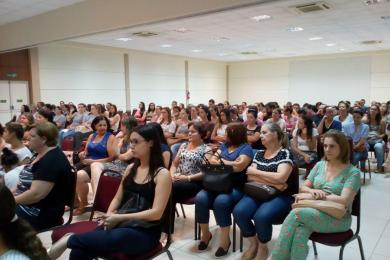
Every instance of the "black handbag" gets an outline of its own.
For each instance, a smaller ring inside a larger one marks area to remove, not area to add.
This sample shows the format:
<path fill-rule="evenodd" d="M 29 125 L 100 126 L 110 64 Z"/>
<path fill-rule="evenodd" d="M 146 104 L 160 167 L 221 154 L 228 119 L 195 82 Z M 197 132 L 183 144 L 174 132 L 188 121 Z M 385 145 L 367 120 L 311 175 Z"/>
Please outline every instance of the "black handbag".
<path fill-rule="evenodd" d="M 266 184 L 255 182 L 247 182 L 244 186 L 244 192 L 248 195 L 256 199 L 256 200 L 263 201 L 269 200 L 277 195 L 281 193 L 281 191 L 272 186 Z"/>
<path fill-rule="evenodd" d="M 134 213 L 146 210 L 152 208 L 152 202 L 149 201 L 138 193 L 132 192 L 131 191 L 129 199 L 124 203 L 122 205 L 117 211 L 118 214 L 123 214 Z M 153 222 L 141 220 L 129 220 L 121 223 L 117 226 L 122 228 L 127 227 L 133 227 L 148 228 L 155 227 L 160 225 L 160 221 L 153 221 Z"/>
<path fill-rule="evenodd" d="M 217 154 L 220 162 L 220 164 L 211 164 L 205 156 L 207 153 L 203 155 L 204 164 L 201 166 L 203 185 L 206 190 L 219 193 L 230 193 L 233 188 L 232 173 L 233 175 L 233 166 L 224 164 L 219 154 Z"/>

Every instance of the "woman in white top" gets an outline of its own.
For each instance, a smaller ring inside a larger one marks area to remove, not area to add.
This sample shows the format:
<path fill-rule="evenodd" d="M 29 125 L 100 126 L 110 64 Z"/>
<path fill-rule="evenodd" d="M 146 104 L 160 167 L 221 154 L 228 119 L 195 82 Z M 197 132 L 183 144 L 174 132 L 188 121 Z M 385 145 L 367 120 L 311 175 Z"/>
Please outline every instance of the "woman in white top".
<path fill-rule="evenodd" d="M 11 190 L 15 188 L 19 180 L 19 174 L 23 168 L 25 166 L 19 166 L 18 161 L 19 163 L 19 160 L 17 156 L 13 151 L 6 147 L 2 150 L 1 158 L 0 156 L 1 165 L 2 169 L 0 171 L 0 176 L 3 176 L 5 185 Z"/>
<path fill-rule="evenodd" d="M 294 153 L 294 160 L 295 164 L 299 167 L 303 167 L 307 164 L 315 163 L 318 159 L 317 152 L 317 141 L 318 133 L 317 129 L 313 128 L 313 123 L 311 118 L 305 115 L 298 119 L 298 127 L 293 132 L 293 137 L 291 147 Z"/>
<path fill-rule="evenodd" d="M 334 117 L 334 120 L 341 122 L 343 126 L 350 123 L 353 123 L 353 118 L 351 114 L 349 112 L 349 108 L 350 108 L 349 104 L 343 101 L 340 101 L 338 104 L 338 115 Z"/>
<path fill-rule="evenodd" d="M 286 132 L 286 125 L 284 119 L 282 117 L 282 112 L 280 108 L 274 108 L 272 112 L 272 117 L 267 120 L 266 122 L 275 123 L 279 125 L 283 132 Z"/>
<path fill-rule="evenodd" d="M 230 111 L 229 109 L 222 109 L 220 113 L 216 114 L 218 115 L 218 119 L 217 124 L 216 124 L 212 133 L 211 138 L 212 141 L 220 144 L 225 142 L 226 140 L 226 129 L 229 123 L 231 122 Z"/>
<path fill-rule="evenodd" d="M 119 127 L 120 119 L 120 115 L 118 114 L 116 105 L 114 105 L 112 104 L 109 109 L 109 119 L 111 127 L 111 129 L 115 132 L 117 132 Z"/>
<path fill-rule="evenodd" d="M 4 139 L 7 144 L 9 144 L 9 148 L 14 152 L 16 153 L 19 159 L 19 164 L 25 164 L 29 162 L 32 157 L 32 153 L 31 152 L 23 143 L 24 130 L 21 124 L 19 124 L 14 122 L 10 122 L 6 124 L 6 125 L 4 133 Z"/>
<path fill-rule="evenodd" d="M 167 139 L 173 137 L 176 131 L 176 125 L 174 121 L 172 121 L 171 112 L 169 107 L 163 107 L 161 111 L 161 120 L 160 124 L 163 130 L 165 138 Z"/>

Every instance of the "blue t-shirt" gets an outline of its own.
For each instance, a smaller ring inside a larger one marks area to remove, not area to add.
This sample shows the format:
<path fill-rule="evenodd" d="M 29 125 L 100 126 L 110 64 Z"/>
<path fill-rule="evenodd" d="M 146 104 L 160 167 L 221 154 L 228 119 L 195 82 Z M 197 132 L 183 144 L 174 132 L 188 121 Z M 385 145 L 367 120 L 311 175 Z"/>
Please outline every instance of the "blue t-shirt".
<path fill-rule="evenodd" d="M 233 151 L 229 152 L 227 143 L 225 143 L 220 146 L 221 158 L 225 160 L 231 161 L 235 161 L 239 156 L 244 155 L 248 156 L 252 159 L 253 157 L 253 153 L 252 148 L 248 143 L 242 144 Z M 233 184 L 235 188 L 241 189 L 246 182 L 247 180 L 246 169 L 250 164 L 250 162 L 247 166 L 243 171 L 234 173 L 233 176 Z"/>
<path fill-rule="evenodd" d="M 323 133 L 325 133 L 329 130 L 333 129 L 334 130 L 342 131 L 342 123 L 339 121 L 333 120 L 332 124 L 331 124 L 328 129 L 325 125 L 324 123 L 323 128 Z"/>

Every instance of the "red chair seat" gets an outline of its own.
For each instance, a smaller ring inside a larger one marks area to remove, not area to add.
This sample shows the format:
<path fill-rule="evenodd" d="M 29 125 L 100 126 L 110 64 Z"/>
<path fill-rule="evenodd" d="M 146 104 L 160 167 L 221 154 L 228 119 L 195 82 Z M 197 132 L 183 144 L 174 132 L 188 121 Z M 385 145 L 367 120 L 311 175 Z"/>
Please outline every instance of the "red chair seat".
<path fill-rule="evenodd" d="M 335 233 L 318 233 L 314 232 L 311 236 L 310 238 L 312 241 L 331 246 L 339 246 L 343 244 L 350 239 L 353 236 L 353 232 L 350 228 L 348 231 Z"/>
<path fill-rule="evenodd" d="M 120 253 L 112 254 L 108 257 L 107 258 L 111 260 L 125 260 L 129 259 L 136 260 L 142 260 L 149 259 L 156 255 L 158 253 L 163 249 L 163 247 L 161 243 L 159 243 L 149 251 L 142 255 L 134 256 L 129 256 Z"/>
<path fill-rule="evenodd" d="M 181 201 L 179 203 L 187 205 L 191 205 L 195 204 L 195 197 L 191 197 L 191 198 Z"/>
<path fill-rule="evenodd" d="M 81 221 L 83 222 L 78 222 L 60 227 L 56 229 L 52 232 L 51 239 L 52 237 L 52 243 L 54 243 L 64 236 L 65 234 L 70 233 L 80 234 L 92 231 L 96 229 L 98 225 L 98 223 L 93 221 Z"/>

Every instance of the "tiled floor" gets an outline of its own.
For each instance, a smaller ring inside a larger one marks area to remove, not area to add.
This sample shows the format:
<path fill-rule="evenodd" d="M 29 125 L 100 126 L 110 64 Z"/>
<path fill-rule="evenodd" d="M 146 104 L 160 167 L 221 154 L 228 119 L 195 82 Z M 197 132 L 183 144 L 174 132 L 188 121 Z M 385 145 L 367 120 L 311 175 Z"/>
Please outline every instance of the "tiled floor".
<path fill-rule="evenodd" d="M 362 188 L 362 202 L 361 235 L 366 259 L 377 260 L 390 260 L 390 173 L 385 174 L 373 174 L 371 180 L 368 180 Z M 195 249 L 197 242 L 193 240 L 194 234 L 194 206 L 184 206 L 187 217 L 186 219 L 180 217 L 176 219 L 175 228 L 174 241 L 170 247 L 170 250 L 174 259 L 184 259 L 188 260 L 193 259 L 213 259 L 217 244 L 218 232 L 212 217 L 212 226 L 213 238 L 210 244 L 210 248 L 207 252 L 198 253 Z M 332 259 L 338 259 L 339 248 L 335 248 L 318 245 L 317 247 L 319 255 L 315 258 L 311 245 L 308 259 L 323 259 L 327 260 Z M 344 259 L 349 260 L 355 260 L 360 259 L 357 240 L 347 246 L 344 252 Z M 45 232 L 41 236 L 45 246 L 50 246 L 50 232 Z M 238 250 L 234 254 L 231 249 L 226 259 L 240 259 L 241 254 Z M 280 226 L 274 226 L 274 234 L 269 246 L 271 248 L 280 230 Z M 70 251 L 66 251 L 60 259 L 67 259 Z M 163 254 L 156 259 L 168 259 L 167 254 Z M 244 250 L 247 245 L 244 239 Z M 85 215 L 78 219 L 87 218 Z M 181 215 L 179 207 L 178 208 Z"/>

